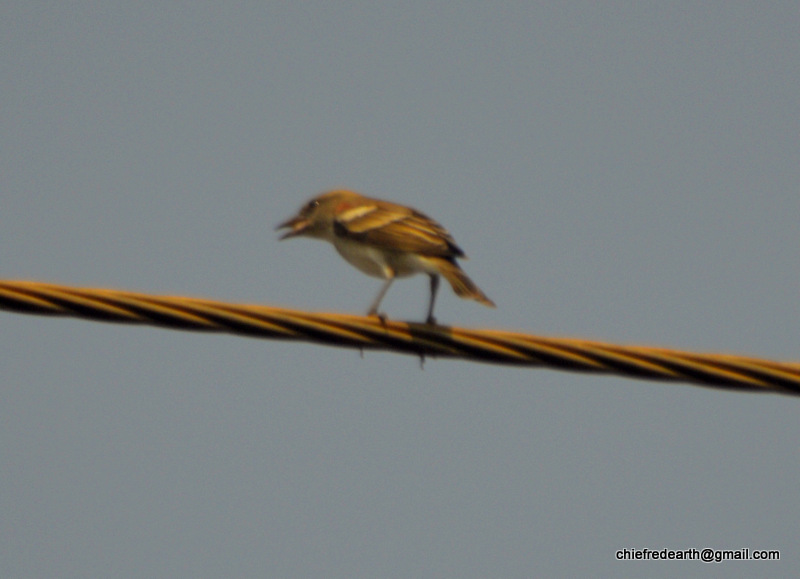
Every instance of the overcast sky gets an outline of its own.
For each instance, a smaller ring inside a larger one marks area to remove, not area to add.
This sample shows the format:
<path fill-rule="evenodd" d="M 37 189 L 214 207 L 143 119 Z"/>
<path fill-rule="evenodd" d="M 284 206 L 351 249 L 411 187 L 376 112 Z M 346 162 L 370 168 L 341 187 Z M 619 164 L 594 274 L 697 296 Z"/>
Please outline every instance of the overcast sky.
<path fill-rule="evenodd" d="M 3 277 L 339 312 L 364 312 L 381 284 L 347 265 L 328 244 L 310 240 L 279 242 L 273 227 L 322 190 L 341 186 L 416 207 L 443 223 L 470 257 L 463 268 L 498 306 L 494 311 L 441 289 L 436 314 L 441 323 L 798 361 L 800 318 L 800 90 L 800 12 L 796 1 L 749 1 L 657 2 L 592 1 L 562 2 L 3 2 L 0 11 L 0 253 Z M 334 348 L 0 312 L 0 574 L 4 577 L 263 577 L 800 576 L 800 399 L 589 375 L 429 359 L 423 371 L 414 357 Z M 780 549 L 781 562 L 617 562 L 615 552 L 620 549 Z M 427 278 L 417 277 L 395 283 L 382 306 L 392 318 L 422 320 L 427 302 Z"/>

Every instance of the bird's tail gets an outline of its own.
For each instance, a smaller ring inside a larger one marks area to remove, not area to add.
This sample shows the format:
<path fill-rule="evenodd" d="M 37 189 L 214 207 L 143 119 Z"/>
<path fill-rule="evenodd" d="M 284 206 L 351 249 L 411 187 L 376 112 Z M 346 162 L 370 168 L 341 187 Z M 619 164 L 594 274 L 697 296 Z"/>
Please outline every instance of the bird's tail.
<path fill-rule="evenodd" d="M 489 299 L 455 262 L 441 258 L 435 258 L 435 264 L 439 272 L 450 284 L 455 294 L 464 299 L 472 299 L 480 303 L 489 307 L 496 307 L 493 301 Z"/>

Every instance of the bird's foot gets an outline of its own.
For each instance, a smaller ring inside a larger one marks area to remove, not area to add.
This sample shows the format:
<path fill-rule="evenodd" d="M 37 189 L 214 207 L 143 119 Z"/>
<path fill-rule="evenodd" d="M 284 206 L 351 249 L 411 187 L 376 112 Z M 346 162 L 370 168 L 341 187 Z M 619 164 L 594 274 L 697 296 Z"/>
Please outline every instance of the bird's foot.
<path fill-rule="evenodd" d="M 383 312 L 378 312 L 378 311 L 373 309 L 373 310 L 368 311 L 366 315 L 372 317 L 370 316 L 374 316 L 378 317 L 382 325 L 385 325 L 388 319 L 387 315 Z"/>

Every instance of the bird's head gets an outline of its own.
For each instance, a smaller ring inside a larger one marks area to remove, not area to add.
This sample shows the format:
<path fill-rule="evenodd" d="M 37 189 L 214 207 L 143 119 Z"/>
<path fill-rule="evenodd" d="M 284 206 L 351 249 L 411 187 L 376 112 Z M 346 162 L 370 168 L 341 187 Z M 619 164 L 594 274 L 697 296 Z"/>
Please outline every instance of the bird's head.
<path fill-rule="evenodd" d="M 333 226 L 337 216 L 343 211 L 357 206 L 362 198 L 359 194 L 350 191 L 338 190 L 322 194 L 308 201 L 300 210 L 297 215 L 283 222 L 277 226 L 275 230 L 290 229 L 280 237 L 281 240 L 301 236 L 328 239 L 333 235 Z"/>

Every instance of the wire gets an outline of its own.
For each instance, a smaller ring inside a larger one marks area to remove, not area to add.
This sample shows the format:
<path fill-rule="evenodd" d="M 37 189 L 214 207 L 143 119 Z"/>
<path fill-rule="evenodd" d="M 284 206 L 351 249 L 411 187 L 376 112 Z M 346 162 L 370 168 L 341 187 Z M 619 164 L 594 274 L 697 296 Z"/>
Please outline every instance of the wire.
<path fill-rule="evenodd" d="M 633 378 L 685 382 L 718 388 L 800 395 L 800 363 L 779 362 L 726 354 L 702 354 L 655 347 L 627 346 L 577 339 L 544 337 L 504 331 L 472 329 L 404 322 L 371 317 L 326 313 L 315 313 L 257 305 L 242 305 L 188 297 L 158 296 L 109 289 L 79 288 L 37 282 L 0 280 L 0 309 L 21 313 L 75 317 L 107 322 L 144 324 L 173 329 L 229 333 L 252 337 L 307 341 L 322 344 L 360 349 L 377 349 L 435 358 L 459 358 L 480 362 L 552 368 L 558 370 L 612 374 Z"/>

